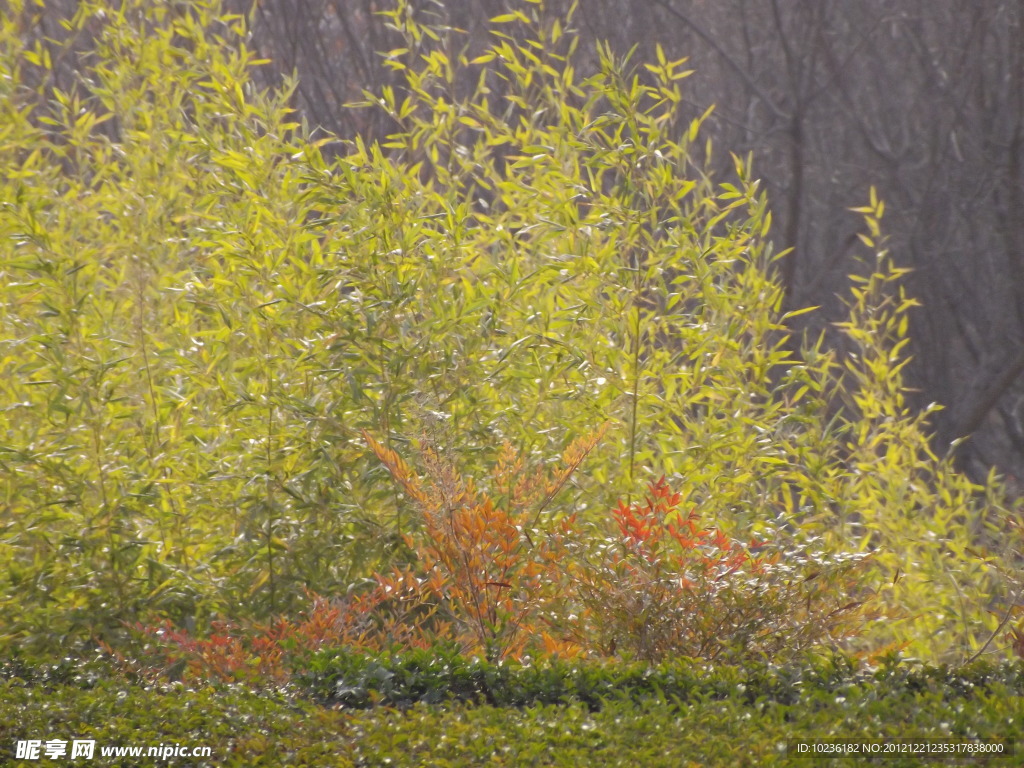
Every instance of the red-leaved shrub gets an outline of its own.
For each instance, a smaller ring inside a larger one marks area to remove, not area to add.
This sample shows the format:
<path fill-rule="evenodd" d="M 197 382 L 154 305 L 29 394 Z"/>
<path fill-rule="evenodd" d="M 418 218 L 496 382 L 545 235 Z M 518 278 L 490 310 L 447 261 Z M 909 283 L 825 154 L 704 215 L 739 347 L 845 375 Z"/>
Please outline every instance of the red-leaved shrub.
<path fill-rule="evenodd" d="M 622 503 L 611 513 L 616 529 L 610 536 L 600 522 L 575 539 L 561 610 L 555 620 L 563 635 L 587 651 L 607 655 L 618 653 L 653 662 L 672 654 L 711 660 L 787 655 L 824 644 L 836 644 L 858 632 L 870 615 L 870 596 L 861 583 L 865 556 L 813 554 L 794 547 L 787 551 L 775 541 L 751 541 L 746 547 L 717 529 L 703 526 L 696 512 L 679 512 L 680 495 L 671 491 L 663 478 L 650 484 L 644 503 L 628 505 Z"/>

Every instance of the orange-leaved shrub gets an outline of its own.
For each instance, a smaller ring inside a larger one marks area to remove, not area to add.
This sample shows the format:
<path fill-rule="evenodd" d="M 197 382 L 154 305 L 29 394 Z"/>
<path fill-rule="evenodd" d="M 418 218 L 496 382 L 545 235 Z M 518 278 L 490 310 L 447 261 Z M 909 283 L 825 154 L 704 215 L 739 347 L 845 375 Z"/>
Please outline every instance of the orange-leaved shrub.
<path fill-rule="evenodd" d="M 649 484 L 645 502 L 629 505 L 622 503 L 613 511 L 614 532 L 597 523 L 588 535 L 575 538 L 559 620 L 562 635 L 589 653 L 619 654 L 653 662 L 672 655 L 734 661 L 760 656 L 776 658 L 823 646 L 835 646 L 856 633 L 874 616 L 870 591 L 864 586 L 866 555 L 826 555 L 783 545 L 783 534 L 773 541 L 752 541 L 745 546 L 716 528 L 704 527 L 696 512 L 680 512 L 680 494 L 672 492 L 664 478 Z"/>
<path fill-rule="evenodd" d="M 542 642 L 545 650 L 570 654 L 574 651 L 538 629 L 536 622 L 550 598 L 565 549 L 565 538 L 570 532 L 566 520 L 556 521 L 551 512 L 551 503 L 604 433 L 604 427 L 573 442 L 562 455 L 562 467 L 548 474 L 542 468 L 526 472 L 524 459 L 506 443 L 492 472 L 492 495 L 478 489 L 472 480 L 463 480 L 453 465 L 428 445 L 422 449 L 422 460 L 429 477 L 422 481 L 396 452 L 386 447 L 364 431 L 363 438 L 418 508 L 422 527 L 418 536 L 407 536 L 407 543 L 416 554 L 420 588 L 452 624 L 453 638 L 466 653 L 479 653 L 491 660 L 521 656 L 535 640 Z M 400 579 L 409 584 L 410 572 L 396 569 L 390 577 L 377 576 L 378 583 L 387 586 Z"/>
<path fill-rule="evenodd" d="M 166 620 L 150 624 L 138 622 L 129 628 L 133 639 L 126 652 L 101 642 L 102 649 L 126 672 L 144 679 L 172 678 L 193 681 L 242 682 L 254 685 L 283 683 L 302 668 L 311 654 L 322 649 L 344 647 L 372 652 L 429 648 L 450 633 L 446 624 L 431 621 L 436 608 L 425 603 L 417 580 L 411 573 L 379 580 L 364 590 L 356 590 L 342 598 L 329 598 L 307 592 L 312 606 L 297 619 L 281 617 L 270 623 L 250 623 L 212 622 L 212 633 L 202 639 Z"/>

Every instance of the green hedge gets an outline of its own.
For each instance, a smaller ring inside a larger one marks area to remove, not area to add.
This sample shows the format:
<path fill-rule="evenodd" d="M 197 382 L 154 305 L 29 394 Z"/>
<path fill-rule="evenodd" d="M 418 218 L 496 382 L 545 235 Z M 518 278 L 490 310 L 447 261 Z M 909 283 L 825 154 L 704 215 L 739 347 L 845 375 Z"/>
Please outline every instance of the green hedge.
<path fill-rule="evenodd" d="M 956 669 L 889 661 L 877 668 L 859 668 L 844 656 L 808 663 L 777 665 L 768 663 L 737 666 L 715 666 L 684 659 L 659 664 L 590 662 L 547 660 L 536 664 L 492 663 L 435 650 L 378 656 L 340 651 L 322 652 L 310 660 L 308 670 L 298 678 L 300 686 L 326 704 L 362 708 L 378 705 L 405 707 L 417 702 L 430 704 L 454 700 L 504 707 L 516 707 L 577 702 L 596 712 L 610 700 L 626 699 L 636 703 L 653 700 L 682 706 L 696 701 L 733 699 L 747 705 L 768 701 L 785 707 L 798 703 L 806 690 L 825 694 L 872 688 L 877 696 L 934 695 L 950 700 L 974 695 L 998 687 L 1024 696 L 1024 665 L 980 662 Z"/>
<path fill-rule="evenodd" d="M 684 660 L 658 666 L 552 663 L 536 666 L 492 665 L 447 654 L 386 655 L 378 658 L 338 652 L 316 658 L 304 683 L 284 690 L 251 691 L 234 685 L 190 689 L 180 684 L 139 685 L 116 675 L 101 662 L 37 665 L 13 659 L 0 665 L 0 731 L 13 751 L 15 739 L 95 738 L 99 745 L 179 745 L 212 747 L 211 760 L 184 762 L 189 765 L 579 765 L 721 765 L 808 764 L 787 752 L 794 739 L 882 739 L 1019 740 L 1024 734 L 1024 667 L 1020 664 L 977 664 L 957 670 L 890 661 L 875 669 L 859 668 L 842 657 L 798 665 L 710 669 Z M 339 709 L 339 704 L 364 706 L 374 698 L 379 705 L 365 710 Z M 895 759 L 885 765 L 919 765 L 920 759 Z M 325 696 L 332 706 L 318 706 L 307 698 Z M 470 698 L 515 706 L 472 705 Z M 135 762 L 104 761 L 103 765 L 147 764 Z"/>

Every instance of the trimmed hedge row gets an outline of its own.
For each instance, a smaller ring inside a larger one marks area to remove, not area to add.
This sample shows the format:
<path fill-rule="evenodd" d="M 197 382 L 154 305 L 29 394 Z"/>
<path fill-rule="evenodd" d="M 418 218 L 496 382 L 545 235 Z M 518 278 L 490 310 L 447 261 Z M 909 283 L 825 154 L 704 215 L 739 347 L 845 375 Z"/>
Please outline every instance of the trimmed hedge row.
<path fill-rule="evenodd" d="M 795 739 L 927 739 L 1020 741 L 1024 734 L 1024 669 L 1021 664 L 977 664 L 957 670 L 889 662 L 874 670 L 858 669 L 843 657 L 799 666 L 709 669 L 685 660 L 659 666 L 550 663 L 535 666 L 491 665 L 445 653 L 368 656 L 331 652 L 313 658 L 307 677 L 287 689 L 255 691 L 236 686 L 211 686 L 196 690 L 177 684 L 142 685 L 115 674 L 102 662 L 33 665 L 17 659 L 0 664 L 0 731 L 6 743 L 0 750 L 13 750 L 16 739 L 96 738 L 97 745 L 176 745 L 211 747 L 211 757 L 174 764 L 231 766 L 252 765 L 397 766 L 410 765 L 590 765 L 807 765 L 788 751 Z M 104 758 L 102 765 L 168 764 L 131 758 Z M 921 765 L 921 758 L 886 760 L 886 765 Z M 814 760 L 815 766 L 849 763 Z"/>
<path fill-rule="evenodd" d="M 539 664 L 493 663 L 462 657 L 455 651 L 436 650 L 374 655 L 336 650 L 319 652 L 309 662 L 307 670 L 299 676 L 300 685 L 324 704 L 361 709 L 376 705 L 406 707 L 415 703 L 434 704 L 452 700 L 502 707 L 514 707 L 577 702 L 596 712 L 610 699 L 627 699 L 636 703 L 651 700 L 682 705 L 696 701 L 734 699 L 749 706 L 763 700 L 788 707 L 799 702 L 806 691 L 840 694 L 852 688 L 871 688 L 877 695 L 934 694 L 949 699 L 975 695 L 996 686 L 1024 696 L 1024 663 L 977 663 L 956 669 L 903 663 L 892 657 L 873 669 L 859 668 L 844 655 L 802 664 L 773 665 L 713 666 L 685 659 L 653 665 L 637 663 L 547 660 Z"/>

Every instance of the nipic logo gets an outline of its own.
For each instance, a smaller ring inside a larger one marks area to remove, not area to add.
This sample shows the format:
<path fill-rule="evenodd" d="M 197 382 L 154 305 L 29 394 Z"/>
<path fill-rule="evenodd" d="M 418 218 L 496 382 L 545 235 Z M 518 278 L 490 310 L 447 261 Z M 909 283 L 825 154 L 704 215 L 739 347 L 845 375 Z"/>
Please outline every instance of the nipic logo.
<path fill-rule="evenodd" d="M 46 740 L 32 739 L 15 741 L 15 758 L 19 760 L 37 761 L 42 760 L 55 760 L 59 758 L 68 758 L 73 761 L 81 759 L 90 760 L 97 754 L 96 740 L 78 739 L 73 740 L 51 739 Z M 160 744 L 156 746 L 100 746 L 99 757 L 147 757 L 162 760 L 181 757 L 211 757 L 212 748 L 208 746 L 189 747 L 178 744 Z"/>
<path fill-rule="evenodd" d="M 91 759 L 94 755 L 95 749 L 95 740 L 71 740 L 70 745 L 70 755 L 68 751 L 68 740 L 51 739 L 46 741 L 38 740 L 20 740 L 16 742 L 15 758 L 25 760 L 37 760 L 44 758 L 52 760 L 63 757 Z"/>

